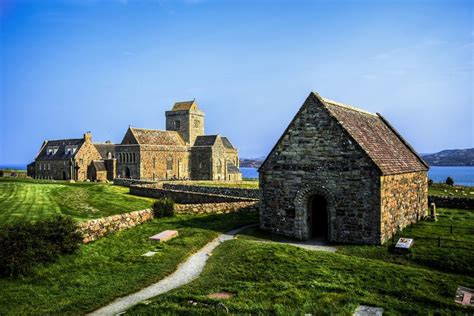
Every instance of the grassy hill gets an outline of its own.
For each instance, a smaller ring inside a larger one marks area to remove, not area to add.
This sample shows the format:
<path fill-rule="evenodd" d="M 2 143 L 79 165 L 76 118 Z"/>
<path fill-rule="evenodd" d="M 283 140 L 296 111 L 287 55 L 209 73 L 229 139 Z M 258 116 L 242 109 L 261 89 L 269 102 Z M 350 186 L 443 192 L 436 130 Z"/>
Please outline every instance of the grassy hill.
<path fill-rule="evenodd" d="M 139 210 L 151 207 L 152 199 L 135 196 L 128 194 L 128 188 L 121 187 L 108 184 L 88 183 L 71 183 L 60 181 L 55 182 L 23 179 L 0 178 L 0 223 L 4 224 L 21 220 L 34 220 L 47 217 L 51 215 L 60 213 L 73 216 L 75 219 L 82 220 L 92 219 L 122 213 Z"/>

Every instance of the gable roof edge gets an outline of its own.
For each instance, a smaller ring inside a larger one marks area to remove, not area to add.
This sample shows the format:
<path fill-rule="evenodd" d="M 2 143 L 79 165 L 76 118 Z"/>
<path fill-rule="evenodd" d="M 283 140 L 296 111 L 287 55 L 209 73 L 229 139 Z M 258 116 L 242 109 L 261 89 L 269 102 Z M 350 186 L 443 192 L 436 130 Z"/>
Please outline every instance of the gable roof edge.
<path fill-rule="evenodd" d="M 320 96 L 315 92 L 310 92 L 309 96 L 306 99 L 303 104 L 295 115 L 279 138 L 275 144 L 272 148 L 270 152 L 257 170 L 257 172 L 260 172 L 269 159 L 273 154 L 285 135 L 286 135 L 292 125 L 303 109 L 310 98 L 316 98 L 316 100 L 320 100 Z"/>
<path fill-rule="evenodd" d="M 414 149 L 398 132 L 380 113 L 376 113 L 377 115 L 388 128 L 396 135 L 399 139 L 414 155 L 427 169 L 428 171 L 429 167 L 429 166 Z"/>

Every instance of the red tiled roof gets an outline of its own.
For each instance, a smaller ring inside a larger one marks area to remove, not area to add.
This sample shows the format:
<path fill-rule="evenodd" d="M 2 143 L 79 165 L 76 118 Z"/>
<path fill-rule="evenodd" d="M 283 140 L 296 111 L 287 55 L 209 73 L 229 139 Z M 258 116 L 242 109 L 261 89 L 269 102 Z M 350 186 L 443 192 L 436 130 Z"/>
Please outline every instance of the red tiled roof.
<path fill-rule="evenodd" d="M 361 110 L 333 101 L 326 99 L 322 99 L 326 107 L 329 111 L 349 134 L 361 147 L 381 170 L 383 174 L 395 174 L 419 171 L 425 171 L 429 168 L 426 164 L 411 147 L 389 123 L 379 114 L 374 114 Z"/>

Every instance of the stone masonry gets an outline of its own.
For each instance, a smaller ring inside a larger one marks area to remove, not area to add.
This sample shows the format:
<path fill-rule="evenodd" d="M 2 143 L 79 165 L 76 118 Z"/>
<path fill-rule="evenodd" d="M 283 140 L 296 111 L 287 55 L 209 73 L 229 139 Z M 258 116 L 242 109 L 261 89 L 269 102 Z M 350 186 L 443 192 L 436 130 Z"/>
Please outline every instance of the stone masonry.
<path fill-rule="evenodd" d="M 427 208 L 427 166 L 383 117 L 332 101 L 321 98 L 318 94 L 311 93 L 269 155 L 259 170 L 261 193 L 260 222 L 261 228 L 280 234 L 305 240 L 315 236 L 333 242 L 380 244 L 384 242 L 400 229 L 424 216 Z"/>

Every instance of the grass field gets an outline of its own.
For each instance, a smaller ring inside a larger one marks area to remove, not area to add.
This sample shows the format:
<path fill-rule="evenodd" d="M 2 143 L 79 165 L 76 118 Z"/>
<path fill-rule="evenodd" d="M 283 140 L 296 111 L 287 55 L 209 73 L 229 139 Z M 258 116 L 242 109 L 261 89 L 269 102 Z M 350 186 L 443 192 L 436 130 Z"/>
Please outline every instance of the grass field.
<path fill-rule="evenodd" d="M 474 198 L 474 187 L 460 186 L 452 186 L 444 184 L 435 183 L 429 186 L 429 193 L 430 195 L 441 196 L 451 196 L 467 198 Z"/>
<path fill-rule="evenodd" d="M 440 209 L 441 216 L 439 222 L 421 222 L 400 234 L 416 238 L 411 254 L 395 254 L 389 251 L 390 244 L 382 246 L 337 245 L 337 253 L 314 252 L 280 244 L 259 243 L 258 239 L 282 240 L 279 236 L 267 234 L 257 229 L 248 229 L 240 234 L 238 239 L 224 244 L 216 249 L 201 277 L 189 285 L 132 308 L 128 314 L 218 314 L 227 311 L 237 314 L 306 314 L 321 315 L 340 314 L 351 315 L 356 307 L 360 304 L 382 307 L 387 315 L 395 314 L 408 315 L 452 314 L 465 315 L 469 310 L 454 303 L 454 295 L 458 285 L 474 287 L 474 276 L 472 264 L 474 260 L 474 246 L 464 244 L 449 245 L 439 248 L 436 243 L 422 241 L 419 237 L 438 235 L 449 240 L 455 239 L 473 243 L 474 235 L 469 233 L 474 226 L 474 212 L 464 210 Z M 206 295 L 218 292 L 228 292 L 235 295 L 227 300 L 211 299 Z M 454 229 L 452 235 L 446 226 L 452 224 L 466 229 Z"/>
<path fill-rule="evenodd" d="M 144 209 L 150 207 L 153 200 L 128 194 L 128 188 L 121 187 L 108 184 L 86 183 L 76 183 L 44 181 L 21 179 L 0 178 L 0 224 L 10 223 L 20 220 L 34 220 L 61 213 L 71 216 L 79 220 L 84 220 Z"/>
<path fill-rule="evenodd" d="M 172 218 L 157 219 L 137 227 L 108 236 L 90 244 L 81 246 L 79 253 L 62 257 L 58 262 L 35 270 L 33 275 L 18 279 L 8 278 L 0 279 L 0 315 L 44 314 L 64 315 L 82 315 L 108 303 L 116 298 L 136 291 L 161 279 L 175 270 L 179 263 L 213 239 L 220 233 L 235 227 L 257 221 L 257 213 L 242 212 L 229 214 L 200 216 L 179 216 Z M 179 237 L 160 245 L 148 241 L 148 237 L 167 229 L 178 229 Z M 152 257 L 144 257 L 140 255 L 153 250 L 159 253 Z"/>

